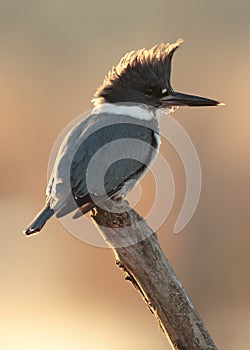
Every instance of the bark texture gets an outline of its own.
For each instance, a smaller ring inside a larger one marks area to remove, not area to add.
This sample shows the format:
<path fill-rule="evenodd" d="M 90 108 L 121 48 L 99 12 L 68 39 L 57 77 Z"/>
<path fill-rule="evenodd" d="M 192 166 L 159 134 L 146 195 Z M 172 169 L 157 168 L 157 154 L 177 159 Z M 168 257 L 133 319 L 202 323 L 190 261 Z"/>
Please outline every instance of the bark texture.
<path fill-rule="evenodd" d="M 126 279 L 130 280 L 133 284 L 135 288 L 139 291 L 145 302 L 157 320 L 163 332 L 168 339 L 173 349 L 184 350 L 213 350 L 217 349 L 198 314 L 189 299 L 186 293 L 174 271 L 163 252 L 160 246 L 156 235 L 147 224 L 145 220 L 134 211 L 124 199 L 118 203 L 114 203 L 114 207 L 107 210 L 96 207 L 92 214 L 92 218 L 108 245 L 112 248 L 116 258 L 116 264 L 127 273 Z"/>

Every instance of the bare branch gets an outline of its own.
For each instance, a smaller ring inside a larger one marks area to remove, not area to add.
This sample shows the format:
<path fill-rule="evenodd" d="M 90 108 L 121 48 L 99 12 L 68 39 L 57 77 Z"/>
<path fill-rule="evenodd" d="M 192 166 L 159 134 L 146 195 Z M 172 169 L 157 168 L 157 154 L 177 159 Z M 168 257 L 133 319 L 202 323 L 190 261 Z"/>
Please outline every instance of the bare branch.
<path fill-rule="evenodd" d="M 158 321 L 163 332 L 168 339 L 173 349 L 184 350 L 196 350 L 200 349 L 209 350 L 217 350 L 216 346 L 207 331 L 197 312 L 191 303 L 185 291 L 163 252 L 158 242 L 156 235 L 147 224 L 145 220 L 138 215 L 129 205 L 125 200 L 114 204 L 113 213 L 97 207 L 93 212 L 92 219 L 97 226 L 108 245 L 113 249 L 118 266 L 124 270 L 127 274 L 126 278 L 132 282 L 135 288 L 139 291 L 147 305 Z M 120 213 L 114 213 L 118 207 Z"/>

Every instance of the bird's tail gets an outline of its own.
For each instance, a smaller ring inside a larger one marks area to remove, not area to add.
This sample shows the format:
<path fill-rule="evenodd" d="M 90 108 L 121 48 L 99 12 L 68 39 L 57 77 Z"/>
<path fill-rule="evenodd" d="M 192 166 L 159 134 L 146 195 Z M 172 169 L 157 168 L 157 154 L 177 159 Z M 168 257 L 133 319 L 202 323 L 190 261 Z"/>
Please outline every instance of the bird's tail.
<path fill-rule="evenodd" d="M 26 229 L 22 232 L 26 234 L 26 235 L 30 235 L 36 232 L 39 232 L 45 224 L 50 217 L 54 214 L 54 210 L 50 208 L 49 204 L 47 204 L 38 214 L 34 219 L 27 229 Z"/>

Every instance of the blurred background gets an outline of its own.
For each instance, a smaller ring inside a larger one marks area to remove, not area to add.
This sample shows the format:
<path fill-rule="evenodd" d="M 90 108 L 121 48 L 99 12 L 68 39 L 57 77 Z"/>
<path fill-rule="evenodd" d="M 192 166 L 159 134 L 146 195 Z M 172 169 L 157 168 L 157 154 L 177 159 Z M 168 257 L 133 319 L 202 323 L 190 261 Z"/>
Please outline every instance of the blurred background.
<path fill-rule="evenodd" d="M 52 219 L 38 236 L 27 238 L 21 233 L 43 204 L 48 158 L 57 135 L 73 118 L 91 108 L 90 99 L 110 67 L 118 62 L 122 55 L 131 49 L 148 48 L 160 42 L 174 41 L 180 36 L 186 40 L 174 56 L 172 84 L 176 90 L 213 98 L 226 102 L 226 107 L 215 108 L 179 109 L 174 116 L 190 136 L 197 150 L 202 167 L 203 183 L 200 201 L 192 220 L 180 234 L 173 235 L 173 227 L 185 194 L 185 181 L 184 172 L 176 152 L 165 141 L 161 147 L 174 173 L 177 190 L 173 209 L 168 219 L 158 231 L 160 243 L 217 345 L 221 349 L 249 349 L 250 335 L 249 220 L 250 195 L 249 132 L 250 127 L 248 99 L 250 64 L 250 2 L 241 0 L 177 1 L 105 1 L 53 0 L 47 1 L 0 1 L 0 106 L 1 128 L 0 148 L 1 166 L 1 193 L 0 304 L 0 348 L 4 350 L 31 349 L 45 350 L 93 349 L 132 350 L 171 349 L 139 295 L 124 278 L 124 274 L 116 267 L 112 251 L 83 243 L 68 233 L 56 219 Z M 141 214 L 145 214 L 152 202 L 152 190 L 142 198 L 137 207 Z M 150 173 L 143 181 L 142 190 L 155 187 Z"/>

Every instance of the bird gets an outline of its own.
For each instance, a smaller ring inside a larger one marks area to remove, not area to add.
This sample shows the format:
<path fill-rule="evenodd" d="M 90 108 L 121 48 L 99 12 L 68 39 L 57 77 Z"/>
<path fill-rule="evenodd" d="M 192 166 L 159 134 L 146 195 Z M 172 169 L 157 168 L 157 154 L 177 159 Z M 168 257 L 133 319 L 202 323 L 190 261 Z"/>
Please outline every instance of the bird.
<path fill-rule="evenodd" d="M 76 211 L 73 217 L 76 219 L 98 206 L 108 207 L 109 202 L 126 196 L 141 179 L 152 165 L 159 151 L 160 141 L 159 118 L 171 113 L 179 107 L 184 106 L 198 107 L 223 105 L 215 100 L 198 96 L 177 92 L 172 88 L 170 80 L 173 54 L 182 43 L 184 39 L 179 39 L 174 43 L 160 43 L 149 49 L 142 49 L 126 53 L 117 65 L 112 67 L 104 79 L 103 83 L 98 87 L 92 99 L 93 107 L 88 117 L 73 127 L 64 138 L 58 152 L 46 191 L 46 204 L 27 228 L 23 231 L 27 236 L 40 231 L 48 220 L 54 215 L 59 218 Z"/>

